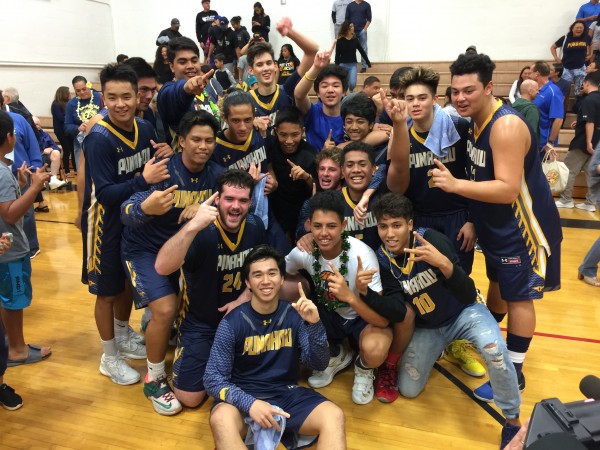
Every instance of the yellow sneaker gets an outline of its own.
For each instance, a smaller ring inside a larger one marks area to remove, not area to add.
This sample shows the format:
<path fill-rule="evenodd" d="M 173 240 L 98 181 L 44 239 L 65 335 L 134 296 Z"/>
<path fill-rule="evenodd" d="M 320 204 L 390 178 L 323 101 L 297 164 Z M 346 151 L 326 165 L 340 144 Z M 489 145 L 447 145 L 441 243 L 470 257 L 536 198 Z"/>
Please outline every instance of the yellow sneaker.
<path fill-rule="evenodd" d="M 475 377 L 480 377 L 485 375 L 486 371 L 483 365 L 472 356 L 469 352 L 471 345 L 467 340 L 455 340 L 446 347 L 444 354 L 444 359 L 454 364 L 459 365 L 464 372 Z"/>

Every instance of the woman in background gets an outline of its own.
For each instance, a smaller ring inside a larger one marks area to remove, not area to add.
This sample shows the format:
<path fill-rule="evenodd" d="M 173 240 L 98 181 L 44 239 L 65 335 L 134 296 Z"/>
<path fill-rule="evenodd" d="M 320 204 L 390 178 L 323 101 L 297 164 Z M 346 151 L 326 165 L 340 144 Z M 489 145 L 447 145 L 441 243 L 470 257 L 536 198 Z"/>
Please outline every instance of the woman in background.
<path fill-rule="evenodd" d="M 293 45 L 289 44 L 284 44 L 281 48 L 280 55 L 277 61 L 279 68 L 279 75 L 278 84 L 283 84 L 287 79 L 290 76 L 295 72 L 300 64 L 299 60 L 294 53 Z"/>
<path fill-rule="evenodd" d="M 366 53 L 360 43 L 354 32 L 354 24 L 349 21 L 344 21 L 340 27 L 337 41 L 335 49 L 335 64 L 348 69 L 349 91 L 353 92 L 357 82 L 357 66 L 358 62 L 356 56 L 356 52 L 357 50 L 366 61 L 370 69 L 371 64 Z"/>
<path fill-rule="evenodd" d="M 254 5 L 254 14 L 252 18 L 252 32 L 255 34 L 260 34 L 264 38 L 266 42 L 269 42 L 270 21 L 270 17 L 267 15 L 265 15 L 264 8 L 260 2 L 256 2 Z"/>
<path fill-rule="evenodd" d="M 525 66 L 521 71 L 518 79 L 514 81 L 511 87 L 509 94 L 509 99 L 512 105 L 515 101 L 515 100 L 521 97 L 520 91 L 520 87 L 523 81 L 529 79 L 530 70 L 530 66 Z"/>
<path fill-rule="evenodd" d="M 66 134 L 64 129 L 65 117 L 65 111 L 66 105 L 70 98 L 70 94 L 69 87 L 65 86 L 61 86 L 56 91 L 54 100 L 51 106 L 51 111 L 53 119 L 53 130 L 62 148 L 62 152 L 63 168 L 66 175 L 70 176 L 70 168 L 69 159 L 74 163 L 72 165 L 75 169 L 76 165 L 74 159 L 73 139 Z"/>
<path fill-rule="evenodd" d="M 171 71 L 167 56 L 167 45 L 161 45 L 156 49 L 155 59 L 153 67 L 158 76 L 158 80 L 160 84 L 164 84 L 169 81 L 173 81 L 174 75 L 172 71 Z"/>

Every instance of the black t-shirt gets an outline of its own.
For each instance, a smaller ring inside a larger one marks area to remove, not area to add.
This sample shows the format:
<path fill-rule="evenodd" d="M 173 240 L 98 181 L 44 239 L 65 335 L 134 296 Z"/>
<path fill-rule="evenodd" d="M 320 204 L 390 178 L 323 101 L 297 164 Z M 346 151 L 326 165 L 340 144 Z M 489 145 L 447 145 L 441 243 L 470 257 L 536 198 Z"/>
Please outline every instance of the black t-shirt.
<path fill-rule="evenodd" d="M 555 44 L 559 49 L 562 48 L 562 60 L 564 68 L 570 70 L 580 68 L 585 65 L 585 60 L 587 52 L 587 46 L 591 44 L 591 37 L 585 33 L 579 37 L 575 37 L 569 34 L 563 36 L 556 41 Z"/>
<path fill-rule="evenodd" d="M 207 11 L 202 11 L 196 15 L 196 34 L 197 38 L 200 43 L 205 43 L 208 36 L 208 32 L 214 19 L 218 14 L 215 10 L 211 10 Z"/>
<path fill-rule="evenodd" d="M 224 63 L 232 63 L 236 58 L 236 53 L 237 37 L 233 29 L 229 28 L 223 30 L 219 27 L 214 26 L 210 30 L 209 37 L 210 35 L 210 41 L 215 47 L 213 53 L 215 55 L 222 53 L 225 57 Z"/>
<path fill-rule="evenodd" d="M 237 47 L 241 49 L 242 48 L 249 42 L 250 38 L 249 32 L 247 31 L 246 27 L 242 26 L 237 30 L 235 30 L 236 35 L 237 39 L 237 44 L 236 42 Z"/>
<path fill-rule="evenodd" d="M 600 92 L 595 91 L 585 96 L 581 103 L 581 106 L 578 112 L 574 138 L 569 145 L 569 150 L 575 149 L 579 149 L 587 153 L 586 136 L 585 125 L 590 122 L 594 123 L 594 132 L 592 138 L 592 144 L 594 148 L 600 139 Z"/>
<path fill-rule="evenodd" d="M 269 195 L 269 200 L 278 221 L 285 231 L 294 230 L 297 224 L 299 212 L 305 200 L 310 197 L 312 189 L 303 179 L 295 181 L 290 177 L 291 167 L 288 163 L 287 159 L 300 166 L 309 174 L 314 173 L 315 159 L 318 151 L 303 139 L 300 143 L 298 149 L 292 154 L 285 154 L 280 147 L 277 136 L 271 136 L 267 148 L 267 157 L 272 167 L 278 182 L 278 189 Z"/>

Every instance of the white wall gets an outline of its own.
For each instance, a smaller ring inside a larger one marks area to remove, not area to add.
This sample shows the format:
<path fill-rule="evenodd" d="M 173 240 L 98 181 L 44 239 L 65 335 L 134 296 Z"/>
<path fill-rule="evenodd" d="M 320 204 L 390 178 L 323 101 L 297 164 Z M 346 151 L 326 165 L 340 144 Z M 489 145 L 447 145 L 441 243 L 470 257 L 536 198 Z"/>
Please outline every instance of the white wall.
<path fill-rule="evenodd" d="M 23 102 L 37 115 L 49 115 L 49 106 L 58 85 L 69 85 L 73 75 L 82 74 L 96 81 L 99 68 L 120 53 L 154 60 L 155 40 L 160 31 L 169 26 L 171 18 L 176 17 L 181 21 L 180 32 L 195 39 L 195 17 L 202 7 L 199 0 L 2 0 L 3 36 L 9 36 L 0 47 L 0 87 L 14 86 L 19 89 Z M 491 0 L 478 2 L 474 0 L 371 0 L 373 22 L 369 31 L 369 55 L 372 61 L 413 61 L 452 60 L 469 45 L 475 44 L 480 52 L 486 52 L 494 59 L 550 59 L 549 48 L 552 42 L 565 33 L 583 0 L 567 2 L 560 0 Z M 281 5 L 281 0 L 261 0 L 272 21 L 271 41 L 277 50 L 285 41 L 275 31 L 276 21 L 283 16 L 291 16 L 295 26 L 319 43 L 322 48 L 332 44 L 333 30 L 330 16 L 333 0 L 286 0 L 286 5 Z M 229 18 L 235 15 L 242 15 L 242 24 L 250 28 L 253 0 L 212 0 L 212 8 Z"/>

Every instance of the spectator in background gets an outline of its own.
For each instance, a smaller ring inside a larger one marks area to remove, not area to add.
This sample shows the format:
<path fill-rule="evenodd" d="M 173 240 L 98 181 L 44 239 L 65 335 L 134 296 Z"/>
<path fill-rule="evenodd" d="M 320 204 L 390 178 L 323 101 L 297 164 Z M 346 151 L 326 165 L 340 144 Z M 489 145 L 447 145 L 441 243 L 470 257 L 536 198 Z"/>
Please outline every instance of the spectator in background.
<path fill-rule="evenodd" d="M 161 85 L 173 80 L 174 76 L 173 72 L 171 70 L 167 55 L 167 45 L 163 44 L 157 48 L 155 56 L 153 67 L 158 77 L 158 80 Z"/>
<path fill-rule="evenodd" d="M 540 136 L 539 145 L 540 151 L 553 150 L 555 145 L 557 144 L 559 132 L 562 125 L 565 113 L 563 94 L 553 82 L 549 80 L 550 70 L 549 65 L 543 61 L 538 61 L 530 68 L 530 78 L 538 83 L 539 91 L 533 102 L 538 108 L 540 112 Z"/>
<path fill-rule="evenodd" d="M 209 35 L 210 42 L 208 55 L 209 61 L 214 55 L 221 54 L 223 57 L 222 61 L 223 61 L 227 70 L 233 74 L 234 68 L 234 62 L 237 56 L 237 36 L 234 30 L 229 27 L 229 20 L 223 16 L 217 16 L 215 20 L 217 26 L 213 26 L 210 30 Z"/>
<path fill-rule="evenodd" d="M 522 114 L 535 133 L 539 143 L 540 136 L 539 129 L 540 113 L 538 107 L 532 103 L 539 91 L 539 87 L 537 83 L 530 79 L 525 79 L 520 86 L 520 96 L 516 99 L 512 105 L 513 108 Z"/>
<path fill-rule="evenodd" d="M 365 53 L 365 55 L 368 54 L 367 35 L 367 30 L 369 27 L 372 20 L 372 16 L 370 4 L 363 0 L 354 0 L 354 2 L 349 3 L 346 9 L 346 13 L 345 20 L 354 24 L 354 31 Z M 361 72 L 362 73 L 366 72 L 367 64 L 368 60 L 364 56 L 361 60 L 362 67 Z"/>
<path fill-rule="evenodd" d="M 265 14 L 263 6 L 259 1 L 254 4 L 254 14 L 252 18 L 252 32 L 255 34 L 259 34 L 263 37 L 266 42 L 269 42 L 270 21 L 270 17 Z"/>
<path fill-rule="evenodd" d="M 566 80 L 562 79 L 563 69 L 564 71 L 562 64 L 554 63 L 550 66 L 550 71 L 549 78 L 559 89 L 563 95 L 566 101 L 569 96 L 570 86 L 570 82 Z"/>
<path fill-rule="evenodd" d="M 589 2 L 584 4 L 580 7 L 575 19 L 583 21 L 586 27 L 590 27 L 592 23 L 600 13 L 600 7 L 599 0 L 590 0 Z"/>
<path fill-rule="evenodd" d="M 279 75 L 278 84 L 284 84 L 287 78 L 293 74 L 297 69 L 300 64 L 300 60 L 295 56 L 293 46 L 290 44 L 284 44 L 281 48 L 279 57 L 277 61 L 279 69 Z"/>
<path fill-rule="evenodd" d="M 600 95 L 598 88 L 600 77 L 598 73 L 586 75 L 583 84 L 583 89 L 585 94 L 578 112 L 575 127 L 575 135 L 569 145 L 569 150 L 564 160 L 569 170 L 569 175 L 566 187 L 556 202 L 558 208 L 576 208 L 593 212 L 596 210 L 590 189 L 588 189 L 585 202 L 574 204 L 572 194 L 575 178 L 581 171 L 585 172 L 587 182 L 589 186 L 588 168 L 589 162 L 600 139 Z"/>
<path fill-rule="evenodd" d="M 123 54 L 118 54 L 116 60 L 118 65 L 126 61 L 129 57 L 127 55 Z"/>
<path fill-rule="evenodd" d="M 596 287 L 600 287 L 600 281 L 597 276 L 597 272 L 600 261 L 600 238 L 598 238 L 588 252 L 578 270 L 578 279 L 582 280 L 586 283 Z M 597 206 L 600 210 L 600 151 L 597 147 L 590 161 L 588 173 L 588 187 Z"/>
<path fill-rule="evenodd" d="M 409 66 L 404 66 L 395 70 L 390 77 L 388 94 L 394 99 L 404 100 L 404 87 L 400 81 L 403 75 L 407 72 L 413 68 Z M 394 124 L 389 117 L 384 109 L 382 109 L 379 119 L 379 123 L 390 125 Z"/>
<path fill-rule="evenodd" d="M 70 165 L 69 160 L 71 160 L 73 169 L 76 167 L 76 163 L 74 159 L 73 146 L 73 139 L 66 134 L 64 126 L 65 122 L 65 113 L 66 105 L 70 98 L 69 88 L 66 86 L 61 86 L 56 91 L 54 100 L 51 106 L 51 111 L 53 119 L 53 130 L 62 148 L 62 153 L 63 167 L 65 174 L 70 175 Z"/>
<path fill-rule="evenodd" d="M 351 93 L 347 95 L 343 98 L 341 103 L 342 105 L 360 93 L 364 93 L 376 103 L 378 110 L 378 117 L 381 110 L 381 102 L 379 92 L 380 94 L 381 84 L 380 79 L 375 76 L 369 76 L 365 78 L 362 89 L 361 91 Z"/>
<path fill-rule="evenodd" d="M 13 87 L 7 87 L 2 92 L 2 96 L 5 110 L 21 115 L 29 124 L 32 128 L 37 138 L 38 134 L 34 123 L 33 122 L 31 113 L 20 100 L 19 93 L 17 89 Z"/>
<path fill-rule="evenodd" d="M 443 109 L 448 115 L 457 117 L 461 117 L 452 103 L 451 94 L 451 86 L 446 87 L 445 96 L 445 100 Z"/>
<path fill-rule="evenodd" d="M 583 81 L 586 74 L 585 61 L 591 59 L 591 38 L 586 32 L 585 22 L 578 20 L 571 25 L 567 34 L 561 37 L 551 45 L 550 49 L 554 59 L 558 63 L 562 63 L 564 68 L 562 78 L 569 82 L 574 81 L 574 92 L 576 99 L 581 95 L 580 93 Z M 559 58 L 557 51 L 558 47 L 562 49 L 562 56 Z"/>
<path fill-rule="evenodd" d="M 333 4 L 331 17 L 334 25 L 334 36 L 337 40 L 339 34 L 339 30 L 341 25 L 345 20 L 346 15 L 346 11 L 348 4 L 354 0 L 334 0 Z"/>
<path fill-rule="evenodd" d="M 592 50 L 592 58 L 590 62 L 593 62 L 597 64 L 600 60 L 600 52 L 599 48 L 600 36 L 600 25 L 598 24 L 598 20 L 600 16 L 597 16 L 592 23 L 589 28 L 589 35 L 592 40 L 591 46 Z"/>
<path fill-rule="evenodd" d="M 233 29 L 236 35 L 236 53 L 238 61 L 241 55 L 241 50 L 250 40 L 250 35 L 246 27 L 241 25 L 241 16 L 233 16 L 230 22 Z"/>
<path fill-rule="evenodd" d="M 358 62 L 356 56 L 356 50 L 360 53 L 364 61 L 371 67 L 371 65 L 366 52 L 363 48 L 359 40 L 355 34 L 355 25 L 351 22 L 347 20 L 342 23 L 336 43 L 335 53 L 335 64 L 344 67 L 348 72 L 348 88 L 350 92 L 353 92 L 357 82 L 357 66 Z"/>
<path fill-rule="evenodd" d="M 156 45 L 159 46 L 163 44 L 167 44 L 172 39 L 183 35 L 178 31 L 180 26 L 180 21 L 176 18 L 172 18 L 170 27 L 160 32 L 159 36 L 158 36 L 156 41 Z"/>
<path fill-rule="evenodd" d="M 247 84 L 248 90 L 254 90 L 258 88 L 258 82 L 256 76 L 252 75 L 250 76 L 249 76 L 247 80 Z"/>
<path fill-rule="evenodd" d="M 465 54 L 478 54 L 477 50 L 475 45 L 471 45 L 465 50 Z"/>
<path fill-rule="evenodd" d="M 235 86 L 235 80 L 232 74 L 225 64 L 225 56 L 221 53 L 215 55 L 214 59 L 214 63 L 215 71 L 214 76 L 221 86 L 226 92 L 231 86 Z"/>
<path fill-rule="evenodd" d="M 520 87 L 524 80 L 529 80 L 530 66 L 524 66 L 521 71 L 518 79 L 514 81 L 512 85 L 508 96 L 512 105 L 516 99 L 520 98 Z"/>
<path fill-rule="evenodd" d="M 213 21 L 218 15 L 217 11 L 210 9 L 211 4 L 211 0 L 203 0 L 202 3 L 203 10 L 196 15 L 196 34 L 200 47 L 203 51 L 205 59 L 206 60 L 209 51 L 208 34 Z"/>
<path fill-rule="evenodd" d="M 66 182 L 58 179 L 58 176 L 60 168 L 60 150 L 58 146 L 48 133 L 43 130 L 39 118 L 34 116 L 33 121 L 38 131 L 39 135 L 38 142 L 43 164 L 45 164 L 50 167 L 51 177 L 49 183 L 48 183 L 51 190 L 57 189 L 65 185 Z"/>

